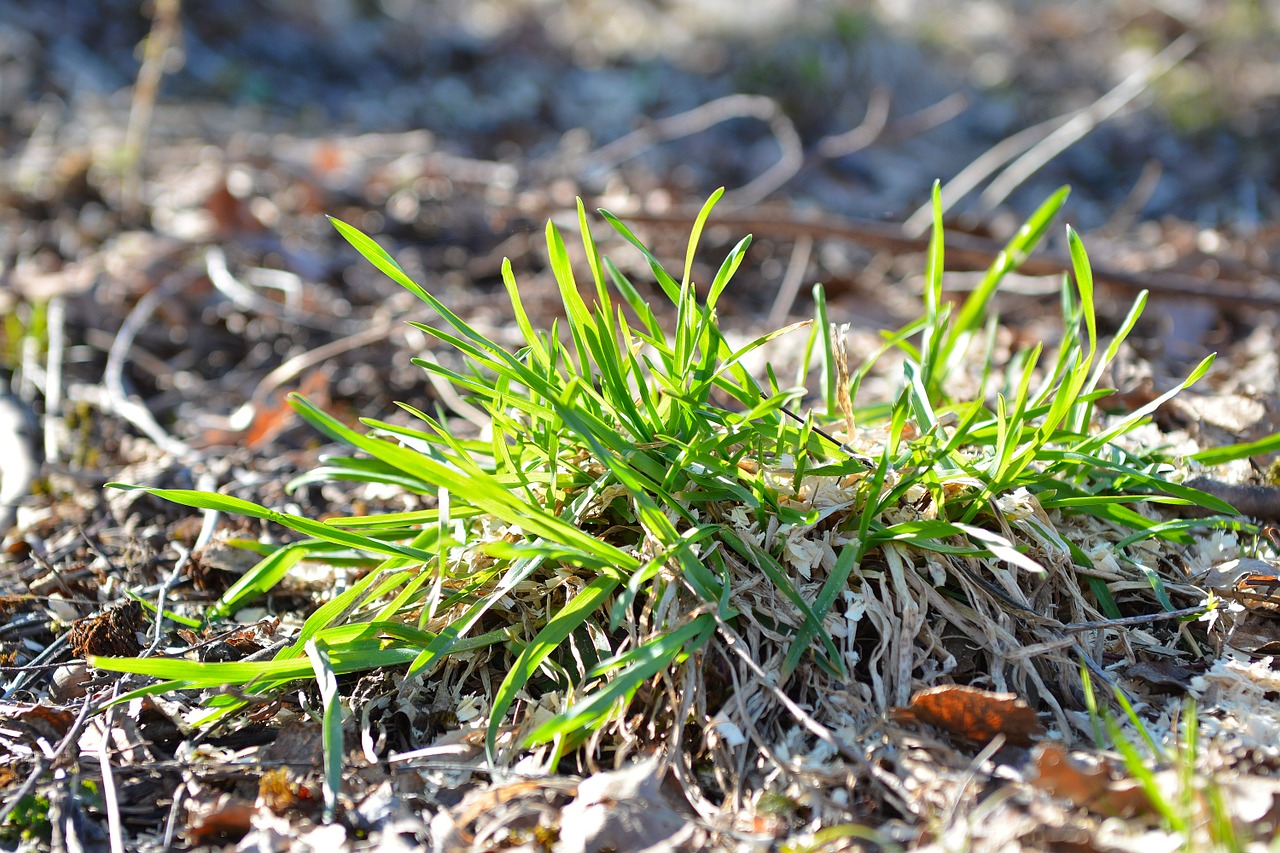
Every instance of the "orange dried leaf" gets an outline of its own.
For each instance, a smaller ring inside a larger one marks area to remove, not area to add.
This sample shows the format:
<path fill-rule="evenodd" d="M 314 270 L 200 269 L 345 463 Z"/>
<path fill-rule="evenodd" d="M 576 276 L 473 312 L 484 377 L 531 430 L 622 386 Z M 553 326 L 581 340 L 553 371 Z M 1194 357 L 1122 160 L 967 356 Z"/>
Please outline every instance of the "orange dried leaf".
<path fill-rule="evenodd" d="M 908 709 L 909 715 L 916 720 L 944 730 L 956 736 L 979 743 L 989 742 L 998 734 L 1003 734 L 1010 743 L 1028 747 L 1032 742 L 1032 736 L 1045 732 L 1032 708 L 1015 694 L 994 692 L 966 685 L 942 685 L 918 691 L 913 695 Z"/>

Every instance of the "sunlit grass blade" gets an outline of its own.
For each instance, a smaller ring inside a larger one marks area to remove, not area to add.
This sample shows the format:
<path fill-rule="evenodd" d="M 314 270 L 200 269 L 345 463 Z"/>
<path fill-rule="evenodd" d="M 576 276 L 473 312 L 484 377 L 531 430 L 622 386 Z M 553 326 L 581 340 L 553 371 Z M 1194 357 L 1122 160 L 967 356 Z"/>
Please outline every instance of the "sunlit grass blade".
<path fill-rule="evenodd" d="M 128 658 L 91 656 L 87 660 L 96 668 L 110 671 L 135 673 L 184 683 L 191 688 L 217 688 L 231 684 L 244 684 L 257 681 L 289 681 L 310 677 L 313 673 L 311 664 L 304 656 L 266 661 L 244 662 L 205 662 L 160 658 Z M 378 640 L 369 640 L 330 650 L 333 669 L 336 673 L 343 674 L 409 663 L 417 653 L 417 649 L 386 647 Z"/>
<path fill-rule="evenodd" d="M 339 698 L 337 677 L 329 658 L 327 647 L 313 639 L 306 644 L 306 653 L 314 671 L 322 702 L 322 745 L 324 769 L 324 823 L 331 823 L 336 819 L 342 780 L 343 753 L 342 708 Z"/>
<path fill-rule="evenodd" d="M 724 194 L 724 188 L 720 187 L 711 194 L 698 213 L 692 226 L 686 252 L 682 284 L 682 289 L 687 289 L 692 283 L 692 271 L 695 255 L 701 239 L 703 229 L 715 205 Z"/>
<path fill-rule="evenodd" d="M 991 298 L 1004 276 L 1021 265 L 1039 243 L 1068 197 L 1069 188 L 1062 187 L 1045 201 L 1019 229 L 993 262 L 978 285 L 965 301 L 953 321 L 953 331 L 944 354 L 949 372 L 963 355 L 968 335 L 981 325 L 981 319 Z"/>
<path fill-rule="evenodd" d="M 295 394 L 291 399 L 296 410 L 309 422 L 325 425 L 326 429 L 351 444 L 415 476 L 444 486 L 456 494 L 468 496 L 468 502 L 526 530 L 567 545 L 578 545 L 583 561 L 609 571 L 616 567 L 635 567 L 635 558 L 600 541 L 554 515 L 544 512 L 534 512 L 530 506 L 489 477 L 475 471 L 466 474 L 402 446 L 368 437 L 352 430 Z M 414 555 L 414 551 L 400 546 L 390 552 Z M 429 560 L 435 555 L 423 554 L 424 560 Z"/>
<path fill-rule="evenodd" d="M 1241 459 L 1274 453 L 1280 450 L 1280 432 L 1254 441 L 1206 449 L 1195 454 L 1191 457 L 1202 465 L 1215 466 Z"/>
<path fill-rule="evenodd" d="M 1138 426 L 1145 418 L 1179 393 L 1194 384 L 1207 373 L 1214 361 L 1216 356 L 1212 354 L 1202 360 L 1182 383 L 1136 409 L 1113 425 L 1092 437 L 1081 445 L 1080 450 L 1084 452 L 1092 452 Z"/>
<path fill-rule="evenodd" d="M 429 560 L 432 554 L 414 548 L 353 533 L 302 517 L 269 509 L 249 501 L 231 496 L 193 490 L 149 489 L 111 482 L 107 487 L 145 491 L 172 502 L 201 509 L 209 509 L 267 520 L 312 537 L 366 551 Z"/>
<path fill-rule="evenodd" d="M 714 631 L 716 624 L 714 617 L 704 614 L 675 630 L 649 639 L 644 645 L 611 664 L 621 670 L 601 688 L 592 691 L 589 697 L 572 705 L 565 711 L 542 724 L 527 735 L 526 742 L 531 745 L 543 743 L 573 730 L 590 727 L 609 714 L 612 709 L 629 699 L 640 685 L 671 665 L 677 658 L 697 650 Z"/>
<path fill-rule="evenodd" d="M 208 610 L 207 619 L 211 621 L 225 617 L 245 602 L 253 600 L 266 594 L 287 574 L 290 569 L 306 556 L 306 550 L 298 545 L 281 549 L 258 563 L 230 586 Z"/>
<path fill-rule="evenodd" d="M 494 695 L 492 712 L 486 735 L 486 747 L 491 757 L 495 754 L 499 729 L 509 708 L 542 661 L 550 654 L 599 607 L 619 584 L 613 577 L 601 576 L 589 583 L 563 607 L 552 616 L 529 644 L 524 647 Z"/>

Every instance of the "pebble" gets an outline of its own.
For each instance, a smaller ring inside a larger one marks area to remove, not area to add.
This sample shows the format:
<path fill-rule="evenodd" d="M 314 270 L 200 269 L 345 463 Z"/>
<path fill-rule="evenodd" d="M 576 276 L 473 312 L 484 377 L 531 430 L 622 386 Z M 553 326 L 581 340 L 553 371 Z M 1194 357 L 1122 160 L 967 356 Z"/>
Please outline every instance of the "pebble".
<path fill-rule="evenodd" d="M 51 681 L 51 696 L 57 702 L 63 703 L 83 697 L 88 691 L 88 685 L 90 678 L 88 666 L 82 663 L 74 663 L 61 666 L 54 670 Z"/>

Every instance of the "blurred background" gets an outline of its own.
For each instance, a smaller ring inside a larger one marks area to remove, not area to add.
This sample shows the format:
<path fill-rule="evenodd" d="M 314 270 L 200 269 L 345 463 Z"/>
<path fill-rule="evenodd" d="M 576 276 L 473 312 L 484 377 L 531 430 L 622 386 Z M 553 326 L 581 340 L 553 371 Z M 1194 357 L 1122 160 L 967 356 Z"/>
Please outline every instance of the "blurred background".
<path fill-rule="evenodd" d="M 549 323 L 557 308 L 539 245 L 547 217 L 569 225 L 574 196 L 630 217 L 664 257 L 680 257 L 690 210 L 723 185 L 728 226 L 711 232 L 708 259 L 749 230 L 757 239 L 722 319 L 745 330 L 810 314 L 809 285 L 824 282 L 835 319 L 869 335 L 917 316 L 923 205 L 935 178 L 944 181 L 948 225 L 981 250 L 957 259 L 956 288 L 1050 192 L 1071 185 L 1064 218 L 1083 232 L 1094 260 L 1120 274 L 1166 273 L 1193 290 L 1159 299 L 1146 338 L 1155 377 L 1256 332 L 1251 351 L 1274 352 L 1280 193 L 1280 3 L 1275 0 L 1080 0 L 1073 2 L 778 0 L 481 0 L 222 0 L 216 4 L 167 0 L 0 1 L 0 368 L 36 412 L 48 411 L 50 327 L 57 332 L 56 408 L 77 397 L 96 407 L 92 386 L 142 402 L 166 433 L 196 444 L 266 444 L 278 436 L 272 400 L 300 383 L 322 398 L 361 413 L 384 411 L 393 399 L 436 395 L 407 359 L 428 344 L 399 325 L 415 301 L 357 261 L 323 218 L 333 214 L 379 236 L 411 273 L 472 321 L 503 327 L 498 264 L 511 256 L 537 321 Z M 1032 340 L 1058 285 L 1053 277 L 999 307 Z M 1108 289 L 1103 311 L 1122 317 L 1135 287 Z M 620 264 L 646 279 L 643 266 L 614 241 Z"/>

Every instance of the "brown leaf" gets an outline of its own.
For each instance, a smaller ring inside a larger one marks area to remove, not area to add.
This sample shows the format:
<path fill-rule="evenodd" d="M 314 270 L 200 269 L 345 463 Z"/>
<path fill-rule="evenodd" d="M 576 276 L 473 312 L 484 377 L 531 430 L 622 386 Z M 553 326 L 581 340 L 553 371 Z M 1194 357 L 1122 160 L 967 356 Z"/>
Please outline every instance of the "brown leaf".
<path fill-rule="evenodd" d="M 1113 780 L 1106 766 L 1090 767 L 1074 761 L 1060 743 L 1042 741 L 1032 756 L 1037 773 L 1030 783 L 1052 796 L 1067 800 L 1075 806 L 1113 817 L 1129 817 L 1152 812 L 1151 802 L 1140 785 L 1132 780 Z"/>
<path fill-rule="evenodd" d="M 988 742 L 1001 733 L 1014 745 L 1030 746 L 1033 736 L 1045 732 L 1032 708 L 1015 694 L 994 692 L 966 685 L 943 685 L 922 690 L 914 694 L 906 714 L 920 722 L 935 726 L 961 738 L 980 743 Z"/>
<path fill-rule="evenodd" d="M 37 704 L 25 709 L 13 718 L 29 727 L 40 736 L 52 743 L 56 743 L 64 737 L 74 723 L 77 714 L 70 711 L 60 710 L 44 705 Z"/>
<path fill-rule="evenodd" d="M 1154 661 L 1141 661 L 1129 667 L 1125 672 L 1128 677 L 1141 680 L 1162 692 L 1185 693 L 1190 682 L 1198 673 L 1192 668 L 1170 660 L 1158 660 Z"/>
<path fill-rule="evenodd" d="M 233 841 L 237 841 L 249 832 L 256 809 L 255 805 L 237 797 L 224 793 L 214 798 L 212 794 L 191 798 L 186 801 L 188 816 L 186 834 L 189 841 L 196 845 Z"/>

